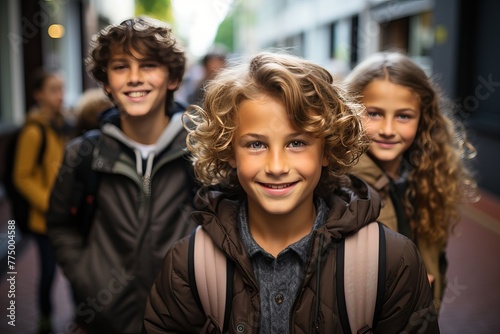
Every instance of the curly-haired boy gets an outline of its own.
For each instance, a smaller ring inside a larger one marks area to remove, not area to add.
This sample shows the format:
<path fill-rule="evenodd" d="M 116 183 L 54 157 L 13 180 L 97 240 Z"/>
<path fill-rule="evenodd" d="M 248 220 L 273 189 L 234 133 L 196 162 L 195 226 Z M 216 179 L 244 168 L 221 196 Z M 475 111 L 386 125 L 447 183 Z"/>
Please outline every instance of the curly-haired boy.
<path fill-rule="evenodd" d="M 196 176 L 205 186 L 216 185 L 219 190 L 199 192 L 200 211 L 191 215 L 191 220 L 202 226 L 213 242 L 235 266 L 231 299 L 232 305 L 225 330 L 232 333 L 347 333 L 340 310 L 340 291 L 335 279 L 337 258 L 342 240 L 354 234 L 377 218 L 381 202 L 376 192 L 359 179 L 346 175 L 368 145 L 361 123 L 361 105 L 351 102 L 333 82 L 332 76 L 323 68 L 310 62 L 290 55 L 263 53 L 254 57 L 250 63 L 224 70 L 208 85 L 203 109 L 195 106 L 188 110 L 185 125 L 189 129 L 188 146 L 192 153 Z M 385 280 L 382 305 L 373 329 L 374 333 L 439 332 L 426 272 L 415 246 L 410 240 L 387 229 L 382 229 L 386 241 Z M 189 277 L 189 242 L 185 239 L 176 243 L 167 253 L 163 269 L 152 288 L 146 309 L 144 325 L 148 333 L 199 332 L 215 327 L 214 333 L 220 333 L 225 322 L 208 315 L 198 306 Z"/>

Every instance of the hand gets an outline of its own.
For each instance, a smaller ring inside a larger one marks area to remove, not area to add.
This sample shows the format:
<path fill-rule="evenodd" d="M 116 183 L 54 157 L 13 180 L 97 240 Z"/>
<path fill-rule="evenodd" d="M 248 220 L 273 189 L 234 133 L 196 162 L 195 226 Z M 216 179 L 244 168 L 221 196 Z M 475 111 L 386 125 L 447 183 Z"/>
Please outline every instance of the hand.
<path fill-rule="evenodd" d="M 435 277 L 433 276 L 434 275 L 428 274 L 428 279 L 431 286 L 432 284 L 435 279 Z"/>

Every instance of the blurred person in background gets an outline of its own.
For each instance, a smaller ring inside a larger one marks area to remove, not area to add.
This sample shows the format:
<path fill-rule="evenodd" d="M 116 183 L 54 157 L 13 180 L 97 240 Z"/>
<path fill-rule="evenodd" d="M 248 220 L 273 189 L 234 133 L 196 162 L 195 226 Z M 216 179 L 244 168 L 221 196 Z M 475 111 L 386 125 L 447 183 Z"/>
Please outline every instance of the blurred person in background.
<path fill-rule="evenodd" d="M 87 131 L 99 128 L 99 120 L 103 112 L 113 107 L 113 103 L 101 88 L 90 88 L 84 92 L 77 102 L 74 111 L 76 118 L 76 122 L 75 135 L 77 136 L 81 135 Z"/>
<path fill-rule="evenodd" d="M 51 317 L 53 309 L 51 299 L 51 294 L 56 267 L 55 255 L 46 235 L 46 221 L 44 216 L 48 208 L 50 192 L 55 181 L 59 167 L 63 157 L 64 146 L 68 137 L 67 125 L 62 114 L 64 90 L 63 81 L 59 75 L 39 69 L 32 77 L 32 92 L 36 105 L 30 109 L 18 139 L 14 161 L 13 180 L 15 186 L 29 204 L 29 211 L 28 226 L 37 245 L 40 262 L 40 276 L 38 284 L 38 306 L 40 313 L 38 327 L 38 333 L 52 333 Z M 39 164 L 37 161 L 42 150 Z"/>
<path fill-rule="evenodd" d="M 214 78 L 218 72 L 226 66 L 226 53 L 221 50 L 219 51 L 215 50 L 206 54 L 202 59 L 202 64 L 204 72 L 203 71 L 204 75 L 202 79 L 195 88 L 188 96 L 188 103 L 191 104 L 201 105 L 204 97 L 205 92 L 205 88 L 208 82 Z"/>

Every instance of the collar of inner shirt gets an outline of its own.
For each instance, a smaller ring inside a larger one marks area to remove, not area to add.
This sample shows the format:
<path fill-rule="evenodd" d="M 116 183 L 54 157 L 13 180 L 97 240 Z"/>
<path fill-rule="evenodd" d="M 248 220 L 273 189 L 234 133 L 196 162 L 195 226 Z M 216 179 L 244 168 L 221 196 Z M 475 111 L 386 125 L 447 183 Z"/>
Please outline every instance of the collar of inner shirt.
<path fill-rule="evenodd" d="M 292 251 L 296 253 L 304 263 L 308 260 L 311 240 L 312 236 L 312 232 L 324 224 L 328 214 L 328 208 L 324 200 L 318 197 L 315 201 L 317 212 L 316 218 L 312 229 L 310 233 L 298 241 L 290 245 L 278 254 L 278 257 L 285 254 L 289 251 Z M 246 247 L 249 255 L 252 258 L 258 254 L 261 254 L 267 257 L 274 259 L 274 257 L 263 249 L 254 239 L 249 230 L 248 224 L 247 207 L 247 201 L 242 205 L 240 207 L 239 218 L 239 222 L 241 229 L 241 236 Z"/>

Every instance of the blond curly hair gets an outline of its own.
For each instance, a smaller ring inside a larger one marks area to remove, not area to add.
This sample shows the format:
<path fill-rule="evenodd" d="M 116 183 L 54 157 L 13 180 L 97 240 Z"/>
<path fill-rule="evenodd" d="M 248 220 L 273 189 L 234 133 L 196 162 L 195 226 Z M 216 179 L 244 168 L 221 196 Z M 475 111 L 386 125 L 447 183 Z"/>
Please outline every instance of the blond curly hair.
<path fill-rule="evenodd" d="M 375 79 L 385 79 L 395 84 L 407 87 L 419 96 L 421 107 L 421 116 L 414 142 L 402 157 L 409 162 L 412 167 L 408 178 L 409 184 L 404 200 L 405 210 L 410 218 L 412 234 L 419 239 L 445 244 L 448 238 L 448 233 L 459 221 L 458 203 L 464 199 L 477 201 L 477 185 L 467 163 L 477 152 L 467 139 L 465 130 L 460 122 L 453 118 L 454 107 L 422 69 L 408 57 L 398 52 L 382 52 L 373 55 L 357 66 L 346 79 L 347 91 L 361 101 L 363 89 Z"/>
<path fill-rule="evenodd" d="M 188 131 L 187 146 L 191 152 L 196 177 L 205 185 L 218 185 L 228 188 L 241 189 L 234 170 L 229 163 L 234 154 L 232 144 L 234 133 L 238 126 L 237 119 L 238 109 L 243 101 L 257 99 L 264 95 L 283 103 L 293 126 L 305 133 L 325 140 L 325 155 L 329 162 L 329 166 L 323 169 L 322 177 L 316 189 L 317 194 L 324 195 L 342 185 L 346 174 L 368 147 L 368 140 L 362 128 L 362 105 L 349 100 L 340 87 L 334 84 L 331 74 L 324 68 L 306 60 L 284 53 L 262 52 L 251 59 L 249 63 L 244 62 L 237 65 L 230 66 L 219 73 L 215 79 L 208 83 L 202 107 L 191 105 L 184 115 L 184 124 Z"/>

